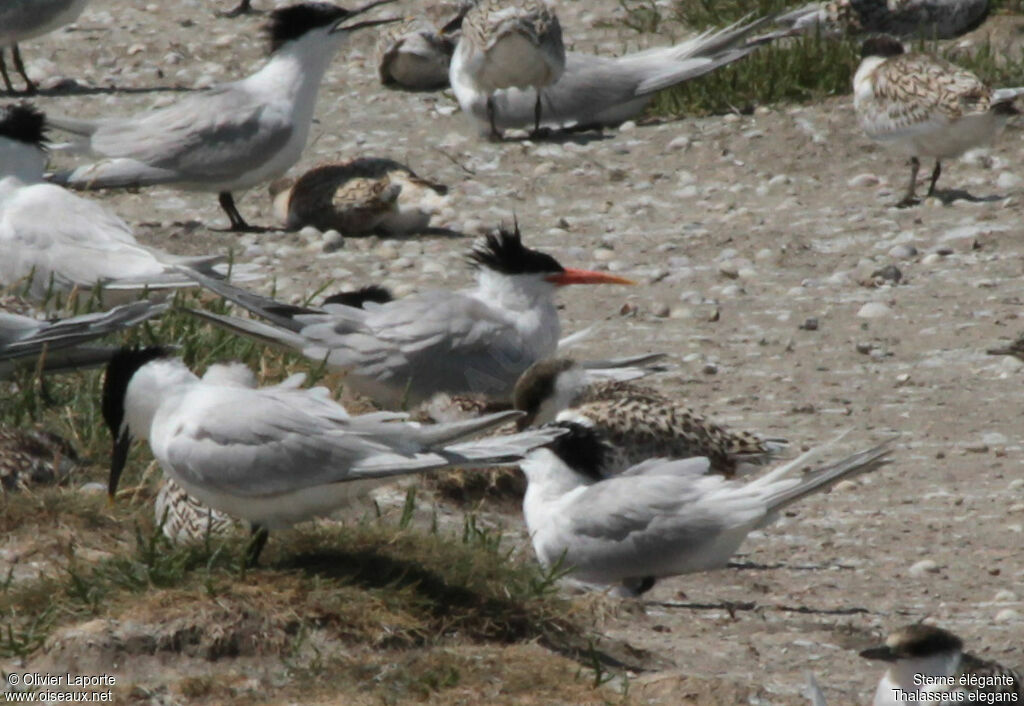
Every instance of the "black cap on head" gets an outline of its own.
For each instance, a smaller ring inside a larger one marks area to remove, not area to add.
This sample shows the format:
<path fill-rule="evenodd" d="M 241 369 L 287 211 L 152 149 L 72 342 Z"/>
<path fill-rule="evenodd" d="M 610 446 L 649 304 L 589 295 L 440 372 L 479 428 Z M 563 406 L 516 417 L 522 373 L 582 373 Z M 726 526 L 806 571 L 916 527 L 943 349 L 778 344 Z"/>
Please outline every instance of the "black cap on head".
<path fill-rule="evenodd" d="M 154 360 L 172 355 L 168 349 L 158 346 L 143 348 L 123 348 L 113 355 L 106 368 L 102 396 L 102 414 L 116 442 L 124 417 L 125 407 L 125 397 L 128 385 L 136 371 L 144 365 Z"/>
<path fill-rule="evenodd" d="M 513 393 L 513 405 L 516 410 L 527 412 L 526 416 L 520 419 L 526 427 L 531 423 L 543 402 L 554 395 L 558 376 L 562 373 L 575 367 L 575 361 L 569 358 L 551 358 L 536 362 L 532 365 L 521 375 L 516 384 Z"/>
<path fill-rule="evenodd" d="M 467 258 L 473 265 L 508 275 L 531 274 L 554 274 L 564 272 L 564 268 L 552 256 L 526 247 L 522 243 L 521 234 L 516 221 L 512 232 L 503 227 L 486 236 L 483 243 L 477 244 Z"/>
<path fill-rule="evenodd" d="M 370 302 L 383 304 L 394 300 L 393 296 L 387 288 L 377 285 L 368 285 L 357 290 L 341 292 L 327 297 L 323 300 L 323 304 L 340 304 L 356 308 L 363 308 L 365 303 Z"/>
<path fill-rule="evenodd" d="M 6 106 L 0 113 L 0 137 L 6 138 L 35 146 L 43 150 L 44 146 L 46 123 L 44 113 L 29 103 L 21 103 Z"/>
<path fill-rule="evenodd" d="M 602 480 L 604 476 L 601 473 L 608 451 L 607 443 L 595 429 L 573 422 L 557 422 L 551 425 L 569 430 L 547 445 L 565 464 L 578 473 L 596 481 Z"/>
<path fill-rule="evenodd" d="M 271 52 L 275 51 L 288 42 L 300 38 L 308 32 L 317 28 L 332 27 L 339 21 L 354 13 L 333 4 L 324 2 L 313 2 L 292 5 L 272 11 L 266 29 L 271 41 Z"/>
<path fill-rule="evenodd" d="M 962 650 L 963 646 L 962 640 L 951 632 L 934 626 L 922 624 L 914 624 L 905 627 L 890 635 L 884 646 L 872 648 L 860 652 L 861 657 L 885 661 L 894 661 L 904 659 L 923 658 Z"/>
<path fill-rule="evenodd" d="M 862 44 L 861 49 L 861 59 L 871 57 L 888 57 L 897 56 L 905 53 L 903 45 L 900 41 L 893 37 L 884 35 L 866 39 Z"/>

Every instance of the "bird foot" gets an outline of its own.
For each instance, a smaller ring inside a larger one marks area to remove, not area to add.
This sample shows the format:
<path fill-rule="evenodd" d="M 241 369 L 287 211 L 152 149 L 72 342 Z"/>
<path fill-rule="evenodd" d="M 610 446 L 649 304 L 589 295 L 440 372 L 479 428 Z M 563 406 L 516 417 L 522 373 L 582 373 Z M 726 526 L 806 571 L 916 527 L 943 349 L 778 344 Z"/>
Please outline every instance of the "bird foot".
<path fill-rule="evenodd" d="M 918 205 L 921 203 L 920 199 L 912 195 L 908 195 L 902 199 L 898 202 L 894 204 L 894 207 L 899 208 L 906 208 Z"/>

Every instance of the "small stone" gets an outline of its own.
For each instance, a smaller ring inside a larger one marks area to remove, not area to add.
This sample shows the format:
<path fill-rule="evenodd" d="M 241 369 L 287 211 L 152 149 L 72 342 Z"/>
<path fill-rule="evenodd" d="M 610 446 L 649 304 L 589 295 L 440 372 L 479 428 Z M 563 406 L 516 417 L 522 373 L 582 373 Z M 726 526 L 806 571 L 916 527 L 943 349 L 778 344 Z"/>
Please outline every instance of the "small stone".
<path fill-rule="evenodd" d="M 1013 592 L 1009 590 L 1004 589 L 999 591 L 995 594 L 994 601 L 999 602 L 1016 602 L 1018 599 L 1017 595 Z"/>
<path fill-rule="evenodd" d="M 933 252 L 926 255 L 922 258 L 921 263 L 925 265 L 931 265 L 942 261 L 943 259 L 942 255 Z"/>
<path fill-rule="evenodd" d="M 817 318 L 813 317 L 808 317 L 799 327 L 800 329 L 810 331 L 814 331 L 818 330 L 819 326 L 819 322 Z"/>
<path fill-rule="evenodd" d="M 879 176 L 869 173 L 862 173 L 853 177 L 848 180 L 848 186 L 853 187 L 868 187 L 877 186 L 880 182 Z"/>
<path fill-rule="evenodd" d="M 739 264 L 733 260 L 727 260 L 719 264 L 719 274 L 731 279 L 737 279 L 739 276 Z"/>
<path fill-rule="evenodd" d="M 653 316 L 660 318 L 668 318 L 671 312 L 670 308 L 667 304 L 661 303 L 655 303 L 652 307 L 651 312 Z"/>
<path fill-rule="evenodd" d="M 888 251 L 888 256 L 898 259 L 908 259 L 916 256 L 918 253 L 917 249 L 912 245 L 904 244 L 900 244 L 895 246 Z"/>
<path fill-rule="evenodd" d="M 636 121 L 627 121 L 622 123 L 619 127 L 619 132 L 630 132 L 636 130 L 637 126 Z"/>
<path fill-rule="evenodd" d="M 913 564 L 908 571 L 911 576 L 920 577 L 930 573 L 938 573 L 940 569 L 936 562 L 930 559 L 924 559 Z"/>
<path fill-rule="evenodd" d="M 107 487 L 105 484 L 97 482 L 90 482 L 82 485 L 79 489 L 81 493 L 90 495 L 103 493 L 103 494 L 107 493 Z"/>
<path fill-rule="evenodd" d="M 873 272 L 871 277 L 879 280 L 895 283 L 899 283 L 902 279 L 902 272 L 894 265 L 890 264 Z"/>
<path fill-rule="evenodd" d="M 988 453 L 990 449 L 989 445 L 982 442 L 974 443 L 963 446 L 964 451 L 971 453 L 976 453 L 981 454 Z"/>
<path fill-rule="evenodd" d="M 345 241 L 339 231 L 331 229 L 322 234 L 322 250 L 324 253 L 328 253 L 336 251 L 344 247 Z"/>
<path fill-rule="evenodd" d="M 383 244 L 374 251 L 374 256 L 381 260 L 393 260 L 399 258 L 399 252 L 397 248 L 388 244 Z"/>
<path fill-rule="evenodd" d="M 718 371 L 718 366 L 715 364 L 710 362 L 703 365 L 702 372 L 707 375 L 715 375 Z"/>
<path fill-rule="evenodd" d="M 861 318 L 880 318 L 889 316 L 893 313 L 889 306 L 881 302 L 870 302 L 863 305 L 856 315 Z"/>
<path fill-rule="evenodd" d="M 303 238 L 308 242 L 314 242 L 321 239 L 321 232 L 313 226 L 308 225 L 299 230 L 299 236 Z"/>
<path fill-rule="evenodd" d="M 1002 189 L 1011 189 L 1019 186 L 1023 180 L 1018 176 L 1010 172 L 1001 172 L 997 179 L 996 184 L 997 188 Z"/>
<path fill-rule="evenodd" d="M 679 136 L 670 141 L 667 147 L 671 150 L 681 150 L 687 148 L 691 143 L 690 137 L 685 136 Z"/>
<path fill-rule="evenodd" d="M 831 492 L 848 492 L 852 490 L 856 490 L 860 485 L 854 481 L 848 480 L 843 480 L 838 483 L 833 487 Z"/>
<path fill-rule="evenodd" d="M 856 351 L 861 354 L 869 355 L 874 348 L 874 344 L 867 342 L 858 342 L 855 347 Z"/>
<path fill-rule="evenodd" d="M 594 259 L 600 262 L 607 262 L 611 260 L 615 257 L 614 251 L 605 247 L 595 249 L 593 255 Z"/>
<path fill-rule="evenodd" d="M 1019 621 L 1021 618 L 1021 614 L 1016 610 L 1011 608 L 1007 608 L 999 611 L 995 616 L 995 621 L 1000 623 L 1015 622 Z"/>

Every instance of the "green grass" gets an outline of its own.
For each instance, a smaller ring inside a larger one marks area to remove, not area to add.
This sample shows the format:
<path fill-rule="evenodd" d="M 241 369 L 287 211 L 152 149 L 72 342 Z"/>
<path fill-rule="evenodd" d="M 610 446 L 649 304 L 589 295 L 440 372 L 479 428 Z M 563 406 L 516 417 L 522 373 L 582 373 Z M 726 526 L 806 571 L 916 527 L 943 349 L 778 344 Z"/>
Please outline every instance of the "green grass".
<path fill-rule="evenodd" d="M 861 37 L 836 38 L 807 35 L 767 44 L 740 61 L 699 78 L 659 93 L 648 110 L 650 116 L 665 118 L 719 114 L 730 112 L 748 113 L 758 106 L 814 103 L 828 97 L 850 94 L 853 74 L 859 62 Z M 623 24 L 637 32 L 658 34 L 666 21 L 678 21 L 696 29 L 725 26 L 745 18 L 758 17 L 777 11 L 798 7 L 799 3 L 783 0 L 678 0 L 670 17 L 664 17 L 658 7 L 648 0 L 620 0 L 626 12 Z M 955 49 L 955 42 L 922 41 L 913 42 L 914 49 L 940 55 L 974 72 L 992 86 L 1024 85 L 1024 56 L 1007 56 L 998 48 L 987 44 L 971 47 L 969 51 Z M 1021 13 L 1024 9 L 1024 0 L 997 2 L 992 12 Z"/>

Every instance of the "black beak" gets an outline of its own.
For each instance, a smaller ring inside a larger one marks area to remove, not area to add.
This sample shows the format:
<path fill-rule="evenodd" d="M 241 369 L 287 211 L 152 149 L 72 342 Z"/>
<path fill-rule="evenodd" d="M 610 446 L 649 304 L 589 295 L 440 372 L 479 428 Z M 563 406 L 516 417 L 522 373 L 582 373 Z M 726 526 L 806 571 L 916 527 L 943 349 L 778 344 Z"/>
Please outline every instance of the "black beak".
<path fill-rule="evenodd" d="M 858 654 L 863 658 L 891 662 L 898 660 L 899 658 L 889 646 L 881 646 L 863 650 Z"/>
<path fill-rule="evenodd" d="M 380 5 L 396 2 L 398 0 L 376 0 L 368 4 L 349 13 L 344 19 L 340 20 L 331 30 L 332 34 L 340 31 L 351 32 L 362 28 L 402 21 L 403 18 L 389 18 L 374 20 L 370 20 L 350 25 L 343 26 L 343 23 L 372 9 Z"/>
<path fill-rule="evenodd" d="M 121 475 L 127 460 L 128 453 L 131 445 L 131 436 L 127 427 L 114 442 L 112 451 L 111 464 L 108 486 L 108 497 L 111 502 L 114 500 Z"/>

